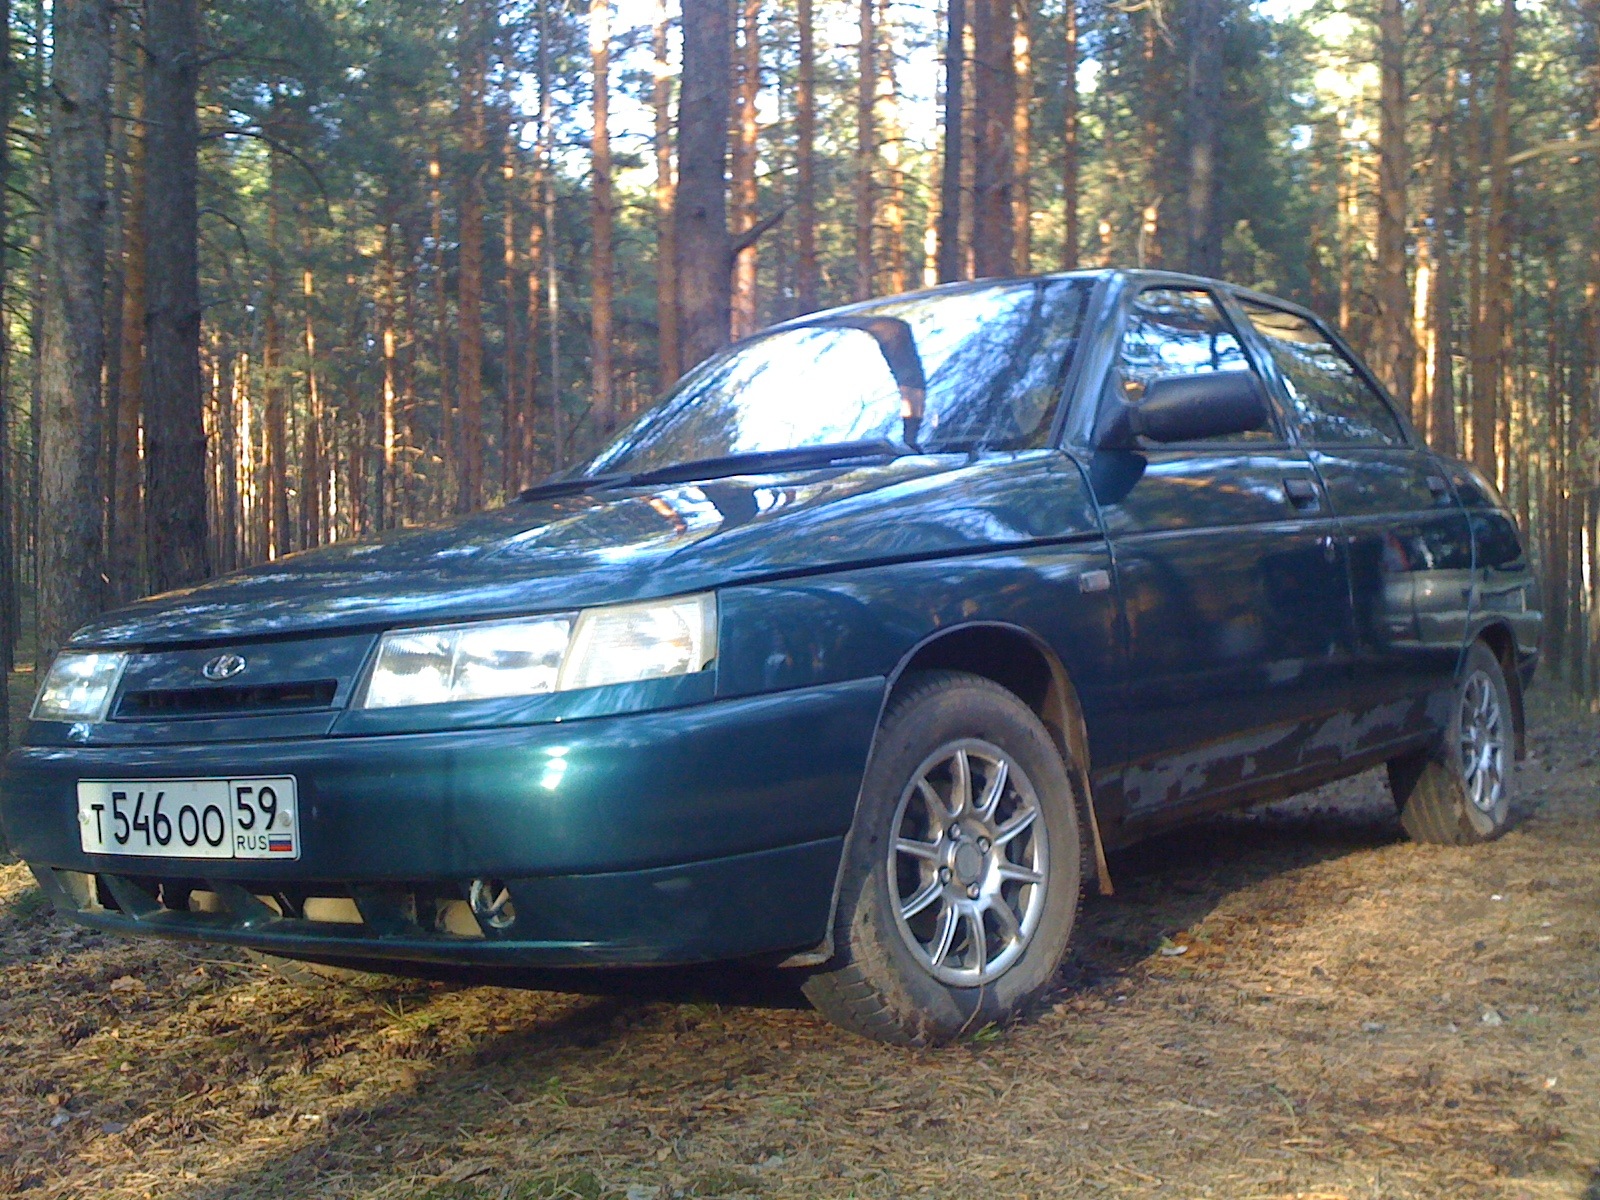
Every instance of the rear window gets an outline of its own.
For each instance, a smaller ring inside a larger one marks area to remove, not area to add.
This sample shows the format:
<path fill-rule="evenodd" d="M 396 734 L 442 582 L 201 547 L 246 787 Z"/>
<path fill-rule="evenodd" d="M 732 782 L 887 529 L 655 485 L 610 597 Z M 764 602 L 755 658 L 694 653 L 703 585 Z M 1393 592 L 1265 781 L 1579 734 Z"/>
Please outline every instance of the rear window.
<path fill-rule="evenodd" d="M 1368 382 L 1354 362 L 1315 324 L 1300 315 L 1249 300 L 1240 300 L 1242 309 L 1274 358 L 1288 396 L 1291 417 L 1303 441 L 1314 444 L 1393 446 L 1405 444 L 1401 425 L 1385 400 Z"/>

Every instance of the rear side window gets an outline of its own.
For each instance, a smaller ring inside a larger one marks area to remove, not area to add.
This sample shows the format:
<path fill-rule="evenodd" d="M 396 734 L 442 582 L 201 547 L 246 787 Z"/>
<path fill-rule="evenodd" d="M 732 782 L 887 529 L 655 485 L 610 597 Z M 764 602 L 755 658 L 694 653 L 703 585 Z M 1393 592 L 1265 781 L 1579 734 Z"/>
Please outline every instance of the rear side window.
<path fill-rule="evenodd" d="M 1248 300 L 1240 300 L 1241 307 L 1274 358 L 1288 394 L 1291 415 L 1303 440 L 1311 444 L 1394 446 L 1405 444 L 1401 426 L 1385 400 L 1366 380 L 1353 361 L 1312 322 L 1296 314 Z"/>
<path fill-rule="evenodd" d="M 1209 293 L 1201 289 L 1153 288 L 1139 293 L 1130 312 L 1119 352 L 1117 378 L 1122 402 L 1138 403 L 1151 383 L 1163 378 L 1252 369 L 1232 326 Z M 1276 434 L 1260 430 L 1227 437 L 1226 441 L 1274 441 Z"/>

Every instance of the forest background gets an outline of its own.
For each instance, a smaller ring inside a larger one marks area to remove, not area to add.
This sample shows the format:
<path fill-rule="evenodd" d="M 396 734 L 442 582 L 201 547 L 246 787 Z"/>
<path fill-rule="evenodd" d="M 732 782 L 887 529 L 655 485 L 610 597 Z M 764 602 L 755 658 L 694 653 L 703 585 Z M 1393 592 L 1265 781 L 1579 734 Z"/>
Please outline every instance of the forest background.
<path fill-rule="evenodd" d="M 587 454 L 709 352 L 772 321 L 836 303 L 950 280 L 1106 265 L 1166 266 L 1224 277 L 1300 300 L 1339 320 L 1434 447 L 1473 458 L 1509 496 L 1545 576 L 1549 662 L 1581 698 L 1600 696 L 1600 597 L 1596 435 L 1600 388 L 1600 0 L 681 0 L 86 0 L 0 0 L 0 656 L 9 667 L 24 631 L 42 656 L 103 607 L 293 551 L 491 505 Z"/>

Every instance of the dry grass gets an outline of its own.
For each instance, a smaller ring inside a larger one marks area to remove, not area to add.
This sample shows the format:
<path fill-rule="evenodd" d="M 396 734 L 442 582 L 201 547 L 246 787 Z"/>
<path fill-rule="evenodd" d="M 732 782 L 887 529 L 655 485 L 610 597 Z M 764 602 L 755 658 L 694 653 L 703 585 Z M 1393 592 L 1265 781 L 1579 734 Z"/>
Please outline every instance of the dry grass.
<path fill-rule="evenodd" d="M 1600 1197 L 1600 853 L 1594 723 L 1543 708 L 1521 778 L 1526 818 L 1506 840 L 1476 852 L 1417 847 L 1403 841 L 1375 777 L 1249 817 L 1223 818 L 1117 857 L 1118 897 L 1087 903 L 1074 967 L 1053 1004 L 1029 1024 L 945 1050 L 908 1053 L 848 1039 L 798 1004 L 738 1005 L 395 983 L 299 988 L 227 953 L 127 942 L 77 930 L 46 912 L 21 866 L 0 866 L 0 1192 L 42 1197 L 647 1197 L 1152 1196 L 1191 1197 Z"/>

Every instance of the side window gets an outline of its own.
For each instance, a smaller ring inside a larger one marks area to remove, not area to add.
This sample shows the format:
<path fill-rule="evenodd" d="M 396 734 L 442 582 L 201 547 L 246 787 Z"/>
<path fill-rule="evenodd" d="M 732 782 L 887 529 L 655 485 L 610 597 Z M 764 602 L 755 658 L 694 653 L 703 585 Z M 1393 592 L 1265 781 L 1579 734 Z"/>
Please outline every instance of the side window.
<path fill-rule="evenodd" d="M 1350 358 L 1313 323 L 1295 314 L 1241 298 L 1240 305 L 1273 356 L 1288 393 L 1292 417 L 1304 441 L 1313 444 L 1392 446 L 1405 444 L 1399 422 L 1385 400 L 1367 382 Z"/>
<path fill-rule="evenodd" d="M 1232 327 L 1209 293 L 1201 289 L 1153 288 L 1139 293 L 1129 314 L 1120 349 L 1115 379 L 1122 402 L 1137 403 L 1153 381 L 1170 377 L 1252 369 Z M 1227 441 L 1277 441 L 1277 435 L 1265 429 L 1227 437 Z"/>

